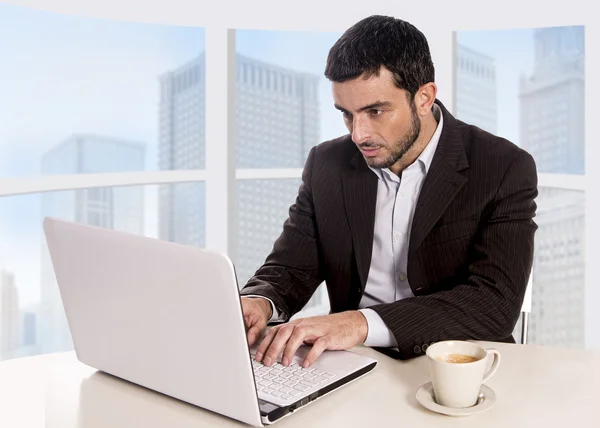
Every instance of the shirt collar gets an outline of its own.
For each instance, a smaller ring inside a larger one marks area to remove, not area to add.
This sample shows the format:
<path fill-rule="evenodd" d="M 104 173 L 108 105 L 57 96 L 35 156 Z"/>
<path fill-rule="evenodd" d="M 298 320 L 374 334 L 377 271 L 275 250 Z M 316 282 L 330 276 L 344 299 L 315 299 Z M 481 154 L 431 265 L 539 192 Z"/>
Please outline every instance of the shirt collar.
<path fill-rule="evenodd" d="M 425 175 L 428 172 L 440 138 L 443 126 L 443 115 L 439 106 L 434 103 L 433 106 L 433 112 L 434 116 L 438 122 L 436 129 L 429 142 L 415 161 L 408 168 L 418 163 L 424 171 Z M 381 179 L 383 179 L 381 168 L 368 167 Z M 383 169 L 387 171 L 391 174 L 388 168 Z"/>

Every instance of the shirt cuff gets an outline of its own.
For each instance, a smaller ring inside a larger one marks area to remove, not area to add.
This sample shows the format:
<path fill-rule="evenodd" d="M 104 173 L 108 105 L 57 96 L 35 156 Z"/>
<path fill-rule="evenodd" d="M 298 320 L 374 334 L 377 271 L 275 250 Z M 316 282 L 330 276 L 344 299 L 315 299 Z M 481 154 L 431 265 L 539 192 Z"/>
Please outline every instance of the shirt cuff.
<path fill-rule="evenodd" d="M 366 309 L 358 309 L 366 318 L 368 326 L 368 332 L 367 337 L 364 343 L 365 346 L 374 347 L 397 347 L 397 342 L 394 336 L 378 314 L 372 309 L 364 308 Z"/>
<path fill-rule="evenodd" d="M 270 319 L 268 321 L 269 323 L 274 322 L 280 322 L 285 321 L 285 317 L 281 314 L 280 314 L 272 300 L 268 298 L 261 295 L 246 295 L 243 297 L 247 297 L 262 298 L 270 302 L 272 311 L 272 315 Z"/>

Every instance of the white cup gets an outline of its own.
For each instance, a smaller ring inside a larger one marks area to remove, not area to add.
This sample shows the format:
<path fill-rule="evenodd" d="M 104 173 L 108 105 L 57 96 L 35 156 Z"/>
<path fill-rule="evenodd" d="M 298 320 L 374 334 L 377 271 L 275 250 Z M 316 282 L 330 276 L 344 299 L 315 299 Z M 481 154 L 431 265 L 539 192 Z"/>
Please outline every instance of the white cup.
<path fill-rule="evenodd" d="M 494 349 L 485 349 L 473 343 L 462 341 L 442 341 L 429 346 L 426 352 L 429 362 L 430 373 L 432 378 L 433 390 L 436 402 L 440 405 L 453 408 L 465 408 L 475 405 L 479 396 L 481 385 L 487 381 L 496 371 L 500 362 L 500 353 Z M 449 362 L 448 358 L 453 355 L 472 357 L 473 362 Z M 490 368 L 486 373 L 487 364 L 489 355 L 493 355 L 494 359 Z"/>

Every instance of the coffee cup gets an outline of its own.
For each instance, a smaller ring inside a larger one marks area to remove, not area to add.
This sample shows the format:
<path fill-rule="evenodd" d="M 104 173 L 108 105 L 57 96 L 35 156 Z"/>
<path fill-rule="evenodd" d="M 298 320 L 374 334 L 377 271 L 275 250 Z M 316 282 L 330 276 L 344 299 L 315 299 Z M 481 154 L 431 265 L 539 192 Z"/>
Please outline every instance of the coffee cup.
<path fill-rule="evenodd" d="M 463 341 L 442 341 L 431 345 L 427 349 L 426 354 L 428 358 L 434 396 L 435 401 L 440 405 L 453 408 L 464 408 L 474 406 L 479 396 L 481 385 L 491 378 L 498 368 L 500 361 L 500 353 L 494 349 L 486 349 L 474 343 Z M 489 355 L 493 355 L 493 361 L 490 368 L 486 371 Z"/>

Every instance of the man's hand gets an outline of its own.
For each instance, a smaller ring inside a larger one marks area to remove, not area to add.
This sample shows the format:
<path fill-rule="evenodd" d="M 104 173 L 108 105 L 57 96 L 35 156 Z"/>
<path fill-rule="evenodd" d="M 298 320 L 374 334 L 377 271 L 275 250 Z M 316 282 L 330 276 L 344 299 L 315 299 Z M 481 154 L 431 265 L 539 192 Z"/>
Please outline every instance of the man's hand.
<path fill-rule="evenodd" d="M 241 299 L 244 321 L 246 326 L 249 345 L 251 347 L 266 327 L 269 320 L 272 314 L 272 310 L 270 302 L 264 298 L 246 297 L 242 297 Z"/>
<path fill-rule="evenodd" d="M 347 350 L 366 340 L 368 329 L 366 318 L 358 311 L 348 311 L 342 313 L 299 319 L 271 328 L 257 349 L 255 359 L 267 366 L 271 366 L 283 351 L 281 362 L 283 366 L 288 366 L 299 347 L 303 344 L 313 344 L 312 348 L 307 354 L 302 367 L 309 367 L 326 350 Z"/>

